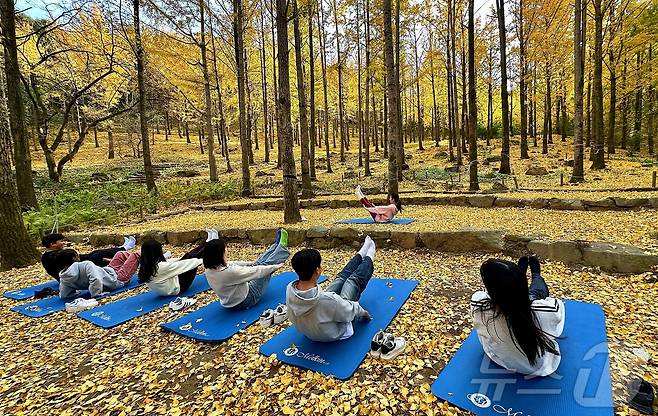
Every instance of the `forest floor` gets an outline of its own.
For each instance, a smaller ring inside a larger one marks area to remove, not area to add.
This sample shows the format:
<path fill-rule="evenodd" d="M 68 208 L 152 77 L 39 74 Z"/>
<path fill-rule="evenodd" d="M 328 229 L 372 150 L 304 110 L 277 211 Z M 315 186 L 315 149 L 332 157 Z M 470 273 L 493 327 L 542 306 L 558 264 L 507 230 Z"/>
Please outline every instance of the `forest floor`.
<path fill-rule="evenodd" d="M 280 327 L 261 328 L 257 323 L 220 344 L 198 343 L 164 331 L 158 326 L 217 299 L 209 291 L 197 296 L 198 302 L 187 311 L 175 313 L 166 307 L 107 331 L 65 312 L 38 319 L 27 318 L 9 310 L 16 302 L 5 298 L 0 299 L 0 349 L 3 353 L 3 365 L 0 369 L 0 414 L 108 414 L 119 415 L 184 414 L 249 415 L 272 414 L 301 414 L 460 415 L 466 413 L 436 399 L 429 391 L 430 385 L 470 332 L 472 325 L 468 310 L 470 295 L 481 287 L 478 270 L 485 257 L 476 255 L 449 255 L 419 250 L 413 252 L 383 249 L 377 253 L 376 276 L 419 280 L 419 285 L 388 328 L 408 341 L 406 351 L 393 361 L 387 362 L 367 357 L 351 380 L 341 381 L 286 365 L 258 353 L 259 346 L 280 331 Z M 625 405 L 628 380 L 639 375 L 658 383 L 658 372 L 655 364 L 640 365 L 632 349 L 643 348 L 657 361 L 658 286 L 645 275 L 628 276 L 610 275 L 587 268 L 568 268 L 561 263 L 545 262 L 543 272 L 553 296 L 599 303 L 605 310 L 616 411 L 620 415 L 636 414 Z M 39 266 L 0 273 L 0 291 L 42 282 L 45 276 Z M 323 266 L 327 275 L 333 276 L 353 253 L 342 250 L 323 250 Z M 232 258 L 253 259 L 264 247 L 234 244 L 229 248 Z M 117 300 L 145 290 L 141 288 L 111 298 Z M 175 255 L 183 253 L 184 247 L 172 248 Z"/>

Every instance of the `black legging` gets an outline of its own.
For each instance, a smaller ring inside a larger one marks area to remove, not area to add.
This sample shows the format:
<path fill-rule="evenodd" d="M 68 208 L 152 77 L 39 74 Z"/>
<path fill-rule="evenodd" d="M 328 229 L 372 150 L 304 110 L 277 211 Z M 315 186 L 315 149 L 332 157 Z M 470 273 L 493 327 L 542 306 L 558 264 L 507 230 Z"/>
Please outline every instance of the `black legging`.
<path fill-rule="evenodd" d="M 105 267 L 110 263 L 105 259 L 112 259 L 116 253 L 121 251 L 125 251 L 125 247 L 111 247 L 113 248 L 101 249 L 95 250 L 87 254 L 80 254 L 80 261 L 86 261 L 84 260 L 92 261 L 96 266 Z"/>
<path fill-rule="evenodd" d="M 196 276 L 197 270 L 199 268 L 195 268 L 188 271 L 178 275 L 180 290 L 179 294 L 183 294 L 192 284 Z M 181 257 L 181 260 L 186 259 L 198 258 L 202 258 L 205 246 L 205 243 L 201 243 L 201 244 L 187 253 Z"/>

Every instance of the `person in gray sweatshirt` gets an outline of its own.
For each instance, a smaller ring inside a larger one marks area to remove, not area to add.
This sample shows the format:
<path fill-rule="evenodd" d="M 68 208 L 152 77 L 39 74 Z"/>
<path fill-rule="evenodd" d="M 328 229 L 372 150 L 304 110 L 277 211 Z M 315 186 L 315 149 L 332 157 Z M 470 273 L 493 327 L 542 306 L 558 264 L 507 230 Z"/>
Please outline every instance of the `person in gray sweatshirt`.
<path fill-rule="evenodd" d="M 375 242 L 368 236 L 359 252 L 352 258 L 324 292 L 316 283 L 322 273 L 321 256 L 317 250 L 311 249 L 305 249 L 298 252 L 291 258 L 291 264 L 300 279 L 287 285 L 286 294 L 287 317 L 298 330 L 311 340 L 321 342 L 330 342 L 350 338 L 354 333 L 352 322 L 357 318 L 372 319 L 368 311 L 363 308 L 358 302 L 374 271 Z"/>
<path fill-rule="evenodd" d="M 116 271 L 111 267 L 101 267 L 88 260 L 80 261 L 80 256 L 75 250 L 69 249 L 63 249 L 58 254 L 58 260 L 64 268 L 59 274 L 59 296 L 63 299 L 71 298 L 77 295 L 79 291 L 86 290 L 90 292 L 91 297 L 96 297 L 113 290 L 123 287 L 126 284 L 120 280 Z"/>

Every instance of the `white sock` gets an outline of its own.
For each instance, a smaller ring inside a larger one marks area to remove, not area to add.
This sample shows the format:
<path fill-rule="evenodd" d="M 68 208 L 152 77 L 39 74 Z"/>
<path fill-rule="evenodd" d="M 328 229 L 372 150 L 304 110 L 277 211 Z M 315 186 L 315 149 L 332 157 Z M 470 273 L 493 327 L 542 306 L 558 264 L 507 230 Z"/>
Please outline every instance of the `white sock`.
<path fill-rule="evenodd" d="M 362 191 L 360 185 L 358 185 L 355 190 L 355 193 L 358 199 L 360 200 L 365 198 L 365 196 Z"/>
<path fill-rule="evenodd" d="M 219 238 L 218 233 L 218 231 L 214 229 L 206 229 L 207 234 L 207 238 L 206 242 L 217 239 Z"/>
<path fill-rule="evenodd" d="M 368 247 L 368 249 L 366 255 L 368 258 L 369 256 L 371 260 L 374 264 L 376 247 L 374 240 L 370 240 L 371 244 Z"/>
<path fill-rule="evenodd" d="M 129 237 L 124 237 L 124 244 L 121 246 L 126 250 L 130 250 L 135 247 L 136 244 L 136 240 L 134 236 L 127 236 Z"/>
<path fill-rule="evenodd" d="M 371 245 L 374 245 L 374 243 L 370 236 L 366 236 L 365 240 L 361 248 L 358 252 L 364 260 L 367 255 L 369 249 Z"/>

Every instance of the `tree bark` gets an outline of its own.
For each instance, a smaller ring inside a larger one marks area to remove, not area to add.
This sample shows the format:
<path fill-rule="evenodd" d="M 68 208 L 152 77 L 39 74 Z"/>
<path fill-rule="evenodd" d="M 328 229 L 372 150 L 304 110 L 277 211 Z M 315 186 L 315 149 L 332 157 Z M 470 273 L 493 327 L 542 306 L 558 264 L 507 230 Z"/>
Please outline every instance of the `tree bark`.
<path fill-rule="evenodd" d="M 315 151 L 317 143 L 316 114 L 315 93 L 315 61 L 313 41 L 313 7 L 309 5 L 308 16 L 308 31 L 309 53 L 309 64 L 310 112 L 309 119 L 310 117 L 309 135 L 310 139 L 309 168 L 309 172 L 311 180 L 316 180 Z"/>
<path fill-rule="evenodd" d="M 388 189 L 389 193 L 398 193 L 398 158 L 397 149 L 400 135 L 399 130 L 399 123 L 400 119 L 398 113 L 399 105 L 399 86 L 396 72 L 398 68 L 394 63 L 394 55 L 392 25 L 392 7 L 391 0 L 383 0 L 384 30 L 384 56 L 386 72 L 388 123 L 388 144 L 389 148 L 388 169 Z"/>
<path fill-rule="evenodd" d="M 526 41 L 527 41 L 525 36 L 523 14 L 524 3 L 523 0 L 519 0 L 519 4 L 518 8 L 519 12 L 518 26 L 519 36 L 519 53 L 520 79 L 519 83 L 520 113 L 521 117 L 520 124 L 521 131 L 520 148 L 520 159 L 529 159 L 528 148 L 528 139 L 527 135 L 528 125 L 527 87 Z"/>
<path fill-rule="evenodd" d="M 632 148 L 634 152 L 639 152 L 641 148 L 642 103 L 643 99 L 643 89 L 640 81 L 641 79 L 641 53 L 639 50 L 636 54 L 636 71 L 637 75 L 636 78 L 635 97 L 634 120 L 634 125 L 632 139 Z"/>
<path fill-rule="evenodd" d="M 250 145 L 247 139 L 247 127 L 245 74 L 244 49 L 244 36 L 243 9 L 242 0 L 233 0 L 234 18 L 233 25 L 237 73 L 239 117 L 239 128 L 241 152 L 242 189 L 241 196 L 247 196 L 252 194 L 249 163 L 250 153 Z M 286 30 L 286 40 L 287 38 L 287 28 Z"/>
<path fill-rule="evenodd" d="M 366 0 L 365 7 L 365 66 L 366 74 L 365 105 L 364 134 L 364 167 L 365 169 L 364 176 L 368 177 L 372 175 L 370 168 L 370 146 L 371 128 L 372 126 L 375 130 L 377 125 L 371 126 L 370 119 L 370 94 L 372 94 L 374 98 L 374 92 L 370 88 L 372 81 L 370 54 L 370 17 L 369 10 L 370 4 L 369 0 Z M 374 137 L 375 143 L 377 143 L 377 136 L 375 132 Z"/>
<path fill-rule="evenodd" d="M 593 64 L 594 68 L 593 81 L 593 119 L 594 147 L 592 165 L 592 169 L 604 169 L 606 164 L 605 161 L 605 140 L 604 136 L 603 103 L 602 71 L 603 53 L 603 15 L 602 0 L 593 0 L 595 24 L 594 37 L 594 55 Z"/>
<path fill-rule="evenodd" d="M 267 88 L 267 76 L 266 65 L 267 67 L 265 48 L 264 10 L 265 6 L 261 3 L 260 20 L 260 24 L 261 46 L 260 50 L 261 70 L 262 95 L 263 117 L 264 152 L 265 153 L 264 160 L 267 164 L 270 160 L 270 151 L 269 147 L 270 141 L 268 137 L 269 128 L 268 124 L 269 118 Z"/>
<path fill-rule="evenodd" d="M 309 137 L 307 111 L 306 92 L 304 77 L 304 64 L 302 56 L 302 44 L 300 28 L 300 18 L 297 4 L 297 0 L 292 0 L 293 10 L 293 24 L 295 47 L 295 57 L 297 86 L 300 132 L 301 158 L 302 196 L 302 198 L 309 198 L 313 197 L 313 192 L 309 169 Z"/>
<path fill-rule="evenodd" d="M 338 21 L 338 12 L 336 0 L 333 0 L 333 5 L 334 15 L 337 61 L 338 83 L 338 99 L 339 121 L 340 143 L 340 162 L 345 163 L 345 150 L 347 143 L 344 114 L 343 80 L 343 62 L 341 58 L 340 39 L 340 35 Z"/>
<path fill-rule="evenodd" d="M 621 118 L 621 141 L 620 145 L 622 149 L 626 149 L 627 140 L 628 136 L 628 104 L 627 81 L 627 58 L 624 61 L 622 76 L 622 87 L 623 95 L 622 99 Z"/>
<path fill-rule="evenodd" d="M 326 22 L 325 23 L 324 9 L 321 2 L 318 5 L 317 15 L 321 57 L 322 76 L 323 90 L 323 97 L 324 109 L 323 113 L 324 123 L 324 133 L 326 156 L 326 167 L 327 173 L 332 173 L 333 171 L 331 167 L 331 159 L 329 143 L 329 122 L 327 73 L 326 50 L 326 33 L 324 29 Z M 336 147 L 335 138 L 332 146 Z"/>
<path fill-rule="evenodd" d="M 469 111 L 468 127 L 469 145 L 469 190 L 474 191 L 479 190 L 477 162 L 477 139 L 476 135 L 477 125 L 477 109 L 476 84 L 475 61 L 475 47 L 474 14 L 474 0 L 469 0 L 468 7 L 468 81 Z"/>
<path fill-rule="evenodd" d="M 496 8 L 498 24 L 500 44 L 500 60 L 501 82 L 501 95 L 502 117 L 502 136 L 501 163 L 499 173 L 506 174 L 511 174 L 510 161 L 509 113 L 508 102 L 507 79 L 507 64 L 506 41 L 506 34 L 504 0 L 496 0 Z"/>
<path fill-rule="evenodd" d="M 108 145 L 108 159 L 114 159 L 115 155 L 115 149 L 114 144 L 113 133 L 111 125 L 107 127 Z"/>
<path fill-rule="evenodd" d="M 574 164 L 570 182 L 575 183 L 584 181 L 584 157 L 583 134 L 583 101 L 584 79 L 584 65 L 586 34 L 586 5 L 584 8 L 581 0 L 575 0 L 574 15 L 574 36 L 573 40 L 574 48 Z"/>

